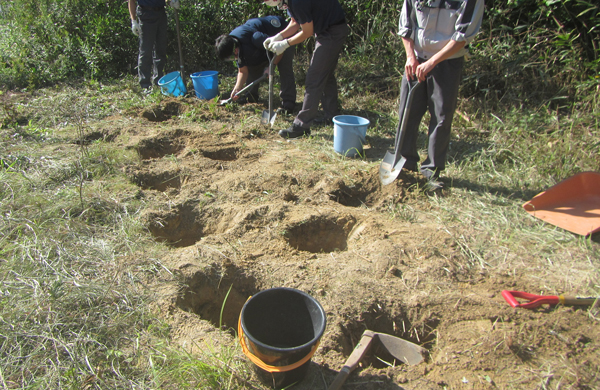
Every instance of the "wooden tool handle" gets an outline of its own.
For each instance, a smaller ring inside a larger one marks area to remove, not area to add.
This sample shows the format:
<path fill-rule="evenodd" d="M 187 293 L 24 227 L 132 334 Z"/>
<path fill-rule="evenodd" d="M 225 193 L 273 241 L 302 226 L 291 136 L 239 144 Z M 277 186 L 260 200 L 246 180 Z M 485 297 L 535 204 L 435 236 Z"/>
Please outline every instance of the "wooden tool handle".
<path fill-rule="evenodd" d="M 563 304 L 564 305 L 576 305 L 580 306 L 584 305 L 585 306 L 594 304 L 595 301 L 599 299 L 600 298 L 588 297 L 579 297 L 564 295 L 560 295 L 559 298 L 559 303 Z"/>
<path fill-rule="evenodd" d="M 340 372 L 338 374 L 335 379 L 328 388 L 328 390 L 337 390 L 341 389 L 342 386 L 344 382 L 345 382 L 351 371 L 348 366 L 344 366 Z"/>
<path fill-rule="evenodd" d="M 358 344 L 348 358 L 344 366 L 340 371 L 334 380 L 327 390 L 339 390 L 349 375 L 356 367 L 370 346 L 372 341 L 375 336 L 374 332 L 367 330 L 363 334 Z"/>

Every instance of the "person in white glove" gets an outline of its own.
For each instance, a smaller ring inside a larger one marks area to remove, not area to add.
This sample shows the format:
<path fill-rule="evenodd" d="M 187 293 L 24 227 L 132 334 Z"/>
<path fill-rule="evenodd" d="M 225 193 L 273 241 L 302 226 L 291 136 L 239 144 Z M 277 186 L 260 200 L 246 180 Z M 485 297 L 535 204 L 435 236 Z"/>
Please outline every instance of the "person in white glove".
<path fill-rule="evenodd" d="M 138 77 L 140 86 L 145 89 L 150 89 L 152 85 L 156 85 L 165 72 L 167 45 L 167 30 L 168 26 L 167 17 L 165 9 L 166 4 L 165 0 L 128 0 L 128 7 L 132 25 L 132 33 L 139 37 L 138 68 Z M 170 5 L 179 8 L 179 0 L 171 0 Z"/>
<path fill-rule="evenodd" d="M 278 32 L 283 30 L 288 23 L 283 16 L 266 16 L 259 18 L 252 18 L 236 28 L 228 34 L 223 34 L 216 39 L 215 48 L 217 56 L 222 60 L 235 60 L 238 71 L 236 83 L 230 96 L 235 101 L 239 101 L 240 96 L 234 96 L 247 85 L 262 76 L 269 64 L 266 50 L 268 46 L 265 42 L 278 36 Z M 284 111 L 290 113 L 295 109 L 296 90 L 295 77 L 293 71 L 293 65 L 294 49 L 284 51 L 281 51 L 274 61 L 278 69 L 281 88 L 280 93 L 281 105 L 279 112 Z M 253 102 L 258 102 L 259 85 L 255 85 L 249 92 L 247 100 Z M 274 34 L 272 38 L 267 38 Z"/>
<path fill-rule="evenodd" d="M 273 42 L 275 42 L 283 40 L 283 36 L 279 33 L 278 34 L 272 37 L 268 37 L 263 43 L 263 47 L 267 50 L 269 49 L 269 45 Z"/>
<path fill-rule="evenodd" d="M 282 54 L 286 49 L 290 47 L 289 41 L 286 39 L 283 40 L 271 42 L 268 48 L 268 49 L 278 55 Z"/>
<path fill-rule="evenodd" d="M 323 109 L 326 121 L 330 121 L 335 116 L 339 114 L 338 92 L 335 71 L 339 57 L 349 31 L 345 18 L 344 12 L 338 0 L 309 1 L 305 0 L 264 0 L 264 4 L 270 6 L 276 6 L 280 9 L 286 9 L 291 20 L 286 29 L 268 39 L 266 46 L 269 50 L 277 54 L 284 52 L 314 35 L 316 40 L 315 48 L 306 74 L 305 91 L 304 99 L 302 108 L 289 128 L 279 131 L 279 135 L 285 138 L 295 138 L 310 135 L 310 127 L 317 119 L 319 102 Z"/>
<path fill-rule="evenodd" d="M 132 26 L 131 26 L 133 34 L 139 37 L 139 36 L 141 33 L 141 28 L 139 22 L 136 20 L 138 19 L 135 19 L 130 22 L 132 22 Z"/>

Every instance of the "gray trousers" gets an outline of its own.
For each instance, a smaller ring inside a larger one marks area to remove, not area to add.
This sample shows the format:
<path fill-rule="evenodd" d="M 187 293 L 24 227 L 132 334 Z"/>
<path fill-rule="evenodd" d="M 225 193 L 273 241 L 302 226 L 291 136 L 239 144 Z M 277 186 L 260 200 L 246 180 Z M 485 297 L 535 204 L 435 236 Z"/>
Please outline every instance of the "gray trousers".
<path fill-rule="evenodd" d="M 312 121 L 317 117 L 319 104 L 320 102 L 327 119 L 339 114 L 337 80 L 336 82 L 335 72 L 340 54 L 349 32 L 349 28 L 346 23 L 336 25 L 331 26 L 326 30 L 316 36 L 316 42 L 310 65 L 307 71 L 305 85 L 305 94 L 302 108 L 295 119 L 294 124 L 306 129 L 310 128 Z"/>
<path fill-rule="evenodd" d="M 284 53 L 276 67 L 279 73 L 280 89 L 280 94 L 279 94 L 283 107 L 290 110 L 293 110 L 295 106 L 296 96 L 296 87 L 295 78 L 293 70 L 293 61 L 295 54 L 295 47 L 289 47 Z M 258 66 L 248 66 L 249 73 L 246 85 L 250 84 L 261 76 L 268 65 L 268 61 Z M 253 87 L 249 93 L 249 98 L 254 100 L 256 103 L 258 100 L 258 96 L 259 84 L 258 86 Z"/>
<path fill-rule="evenodd" d="M 164 70 L 166 65 L 167 39 L 167 16 L 164 9 L 159 11 L 144 9 L 137 7 L 137 15 L 141 29 L 141 33 L 139 39 L 138 72 L 139 81 L 141 88 L 148 88 L 153 84 L 157 84 L 159 80 L 164 74 Z"/>
<path fill-rule="evenodd" d="M 412 103 L 409 109 L 403 144 L 400 151 L 401 155 L 406 158 L 407 162 L 416 165 L 419 161 L 417 142 L 419 126 L 425 112 L 429 110 L 431 117 L 428 130 L 428 155 L 421 165 L 421 170 L 444 170 L 446 162 L 453 117 L 457 104 L 458 95 L 462 74 L 464 58 L 459 58 L 446 60 L 436 65 L 424 81 L 425 85 L 420 85 L 414 89 Z M 399 116 L 400 120 L 397 131 L 397 137 L 400 130 L 402 117 L 408 93 L 408 82 L 405 75 L 401 84 Z"/>

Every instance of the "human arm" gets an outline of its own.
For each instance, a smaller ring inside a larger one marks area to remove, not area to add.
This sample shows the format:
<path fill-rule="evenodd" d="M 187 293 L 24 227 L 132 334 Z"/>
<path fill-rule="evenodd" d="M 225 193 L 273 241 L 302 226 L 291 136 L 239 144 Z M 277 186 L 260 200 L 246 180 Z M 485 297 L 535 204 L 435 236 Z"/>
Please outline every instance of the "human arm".
<path fill-rule="evenodd" d="M 402 37 L 402 40 L 407 59 L 405 65 L 405 72 L 406 76 L 409 80 L 413 79 L 416 74 L 417 68 L 419 63 L 414 50 L 414 41 L 411 39 Z"/>
<path fill-rule="evenodd" d="M 239 68 L 235 86 L 234 87 L 230 96 L 235 102 L 239 97 L 235 96 L 237 93 L 243 89 L 246 82 L 248 78 L 249 72 L 249 70 L 247 66 L 242 66 L 244 67 Z"/>
<path fill-rule="evenodd" d="M 286 29 L 282 31 L 282 36 L 287 40 L 289 45 L 291 46 L 299 44 L 303 42 L 314 34 L 314 26 L 312 21 L 300 25 L 296 20 L 292 18 Z"/>
<path fill-rule="evenodd" d="M 128 2 L 128 6 L 130 17 L 132 21 L 137 20 L 136 9 L 137 4 L 136 0 L 129 0 Z"/>
<path fill-rule="evenodd" d="M 443 48 L 430 58 L 422 64 L 418 64 L 418 60 L 417 63 L 418 65 L 415 69 L 415 74 L 419 81 L 424 81 L 426 77 L 436 65 L 445 60 L 452 57 L 452 56 L 460 51 L 466 45 L 466 41 L 458 42 L 454 40 L 450 40 Z M 413 53 L 414 56 L 414 50 Z"/>
<path fill-rule="evenodd" d="M 299 28 L 299 24 L 292 17 L 291 20 L 288 24 L 284 30 L 273 36 L 266 39 L 263 44 L 265 49 L 269 51 L 269 48 L 273 43 L 282 41 L 284 38 L 284 33 L 286 34 L 285 37 L 290 37 L 297 32 Z"/>
<path fill-rule="evenodd" d="M 312 21 L 300 25 L 292 17 L 292 19 L 286 28 L 280 33 L 284 39 L 282 41 L 274 42 L 269 45 L 269 50 L 274 52 L 279 55 L 283 53 L 290 46 L 299 44 L 303 42 L 314 34 L 314 25 Z"/>
<path fill-rule="evenodd" d="M 141 33 L 141 28 L 137 19 L 136 7 L 137 5 L 136 0 L 129 0 L 128 3 L 128 7 L 131 20 L 131 28 L 134 35 L 139 36 Z"/>

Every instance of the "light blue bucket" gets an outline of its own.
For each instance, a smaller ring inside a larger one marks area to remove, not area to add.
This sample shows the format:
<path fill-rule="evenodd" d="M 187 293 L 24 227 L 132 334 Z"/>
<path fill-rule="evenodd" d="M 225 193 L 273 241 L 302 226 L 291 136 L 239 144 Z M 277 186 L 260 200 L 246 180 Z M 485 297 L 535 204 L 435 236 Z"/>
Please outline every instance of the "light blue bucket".
<path fill-rule="evenodd" d="M 366 135 L 367 129 L 370 123 L 368 119 L 357 116 L 347 115 L 340 115 L 333 118 L 334 128 L 334 151 L 347 157 L 352 157 L 363 152 L 363 145 L 366 141 Z"/>
<path fill-rule="evenodd" d="M 179 71 L 170 72 L 161 78 L 160 77 L 158 84 L 160 88 L 163 95 L 172 96 L 181 96 L 186 95 L 187 91 Z"/>
<path fill-rule="evenodd" d="M 203 99 L 208 100 L 213 98 L 219 94 L 218 83 L 218 71 L 203 71 L 201 72 L 195 72 L 190 76 L 193 82 L 194 87 L 196 95 L 199 99 Z"/>

